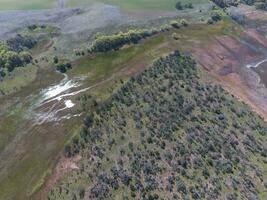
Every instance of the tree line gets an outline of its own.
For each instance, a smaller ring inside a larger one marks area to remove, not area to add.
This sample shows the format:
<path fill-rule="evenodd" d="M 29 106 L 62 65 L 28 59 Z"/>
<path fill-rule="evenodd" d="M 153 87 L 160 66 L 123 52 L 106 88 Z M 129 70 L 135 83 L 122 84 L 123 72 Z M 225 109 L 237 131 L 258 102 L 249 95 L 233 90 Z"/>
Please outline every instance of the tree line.
<path fill-rule="evenodd" d="M 9 72 L 12 72 L 16 67 L 20 67 L 24 66 L 28 64 L 32 61 L 32 57 L 30 51 L 29 53 L 29 49 L 33 48 L 36 44 L 36 41 L 29 37 L 18 35 L 17 36 L 6 41 L 4 41 L 0 42 L 0 76 L 3 77 Z"/>
<path fill-rule="evenodd" d="M 134 30 L 130 30 L 127 32 L 120 32 L 116 34 L 112 35 L 103 35 L 97 36 L 90 46 L 88 51 L 92 53 L 103 52 L 107 52 L 113 50 L 117 50 L 126 45 L 132 44 L 136 44 L 141 40 L 156 34 L 159 32 L 156 30 L 140 30 L 136 29 Z"/>
<path fill-rule="evenodd" d="M 215 4 L 222 8 L 226 8 L 232 6 L 237 6 L 241 3 L 245 4 L 250 6 L 255 5 L 256 9 L 267 10 L 267 4 L 266 0 L 212 0 Z"/>

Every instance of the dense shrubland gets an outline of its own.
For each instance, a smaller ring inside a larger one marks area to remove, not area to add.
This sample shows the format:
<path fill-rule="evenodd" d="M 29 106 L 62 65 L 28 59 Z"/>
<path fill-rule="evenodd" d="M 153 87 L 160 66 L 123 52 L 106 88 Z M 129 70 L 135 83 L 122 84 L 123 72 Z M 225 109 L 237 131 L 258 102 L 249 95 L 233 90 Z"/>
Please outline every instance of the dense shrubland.
<path fill-rule="evenodd" d="M 8 40 L 4 42 L 0 42 L 0 76 L 4 77 L 8 72 L 12 72 L 16 67 L 20 67 L 24 66 L 32 61 L 32 59 L 31 55 L 28 50 L 32 48 L 36 45 L 36 41 L 28 37 L 20 36 L 22 35 L 17 35 L 17 36 Z"/>
<path fill-rule="evenodd" d="M 267 186 L 267 157 L 267 142 L 266 137 L 267 125 L 261 118 L 250 110 L 247 105 L 239 102 L 227 93 L 219 86 L 204 82 L 195 62 L 190 57 L 182 55 L 178 51 L 173 54 L 159 60 L 154 63 L 152 67 L 122 85 L 120 90 L 108 101 L 85 119 L 84 126 L 79 133 L 65 149 L 65 156 L 70 157 L 80 154 L 82 158 L 79 170 L 72 173 L 50 192 L 48 199 L 169 199 L 259 199 Z"/>

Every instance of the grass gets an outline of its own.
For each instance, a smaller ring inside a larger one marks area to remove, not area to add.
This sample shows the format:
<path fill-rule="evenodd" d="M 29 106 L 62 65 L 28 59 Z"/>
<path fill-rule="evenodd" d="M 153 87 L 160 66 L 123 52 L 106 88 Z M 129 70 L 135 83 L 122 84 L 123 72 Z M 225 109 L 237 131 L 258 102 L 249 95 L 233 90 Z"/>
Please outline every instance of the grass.
<path fill-rule="evenodd" d="M 82 122 L 78 120 L 67 124 L 61 124 L 62 127 L 52 127 L 45 125 L 22 136 L 20 143 L 23 146 L 21 151 L 26 152 L 19 156 L 11 154 L 9 156 L 13 158 L 8 160 L 10 167 L 4 176 L 0 180 L 0 199 L 26 199 L 34 192 L 40 188 L 47 175 L 55 165 L 57 156 L 62 149 L 65 143 L 72 135 L 76 128 L 80 126 Z M 171 51 L 179 47 L 182 43 L 173 43 L 171 36 L 172 32 L 167 33 L 163 33 L 144 41 L 137 45 L 126 47 L 118 51 L 98 55 L 94 58 L 84 57 L 79 59 L 73 63 L 73 69 L 68 72 L 70 77 L 85 75 L 89 75 L 89 83 L 96 83 L 101 80 L 105 80 L 115 75 L 114 80 L 122 79 L 135 74 L 147 67 L 158 57 Z M 177 30 L 177 32 L 185 33 L 188 37 L 190 32 L 195 39 L 199 38 L 203 39 L 207 30 L 209 30 L 210 34 L 217 33 L 214 29 L 219 31 L 219 27 L 224 27 L 225 25 L 218 24 L 210 27 L 201 29 L 199 32 L 203 33 L 202 38 L 194 32 L 200 27 L 191 26 Z M 109 82 L 102 86 L 94 89 L 94 94 L 100 95 L 103 87 L 105 91 L 114 86 L 114 82 Z M 15 112 L 14 120 L 5 123 L 6 131 L 12 130 L 16 123 L 17 118 L 20 118 L 18 111 L 18 117 Z M 37 74 L 38 81 L 44 74 Z M 28 91 L 30 87 L 23 89 Z M 47 78 L 40 80 L 47 81 Z M 20 131 L 22 133 L 24 129 Z"/>
<path fill-rule="evenodd" d="M 66 3 L 68 7 L 73 7 L 85 5 L 91 5 L 94 3 L 102 3 L 114 5 L 118 6 L 125 10 L 129 11 L 134 10 L 147 10 L 170 11 L 175 11 L 175 4 L 178 0 L 70 0 Z M 23 10 L 44 9 L 53 8 L 57 6 L 57 1 L 55 0 L 29 0 L 25 1 L 19 0 L 0 0 L 0 10 Z M 207 3 L 210 1 L 206 0 L 182 0 L 181 3 L 191 2 L 194 4 L 198 4 Z"/>
<path fill-rule="evenodd" d="M 101 3 L 116 5 L 127 11 L 134 10 L 144 10 L 173 11 L 175 10 L 175 5 L 177 1 L 178 0 L 127 0 L 129 1 L 123 0 L 80 0 L 82 1 L 74 0 L 70 0 L 69 3 L 70 6 L 75 6 L 83 4 L 89 4 L 103 2 Z M 209 2 L 206 0 L 191 1 L 189 0 L 182 0 L 181 2 L 183 3 L 192 2 L 195 4 L 200 4 Z"/>
<path fill-rule="evenodd" d="M 6 76 L 3 80 L 0 85 L 0 92 L 6 94 L 14 93 L 15 92 L 19 90 L 23 87 L 29 84 L 36 78 L 37 68 L 36 66 L 32 65 L 27 65 L 29 66 L 18 68 L 16 68 L 11 74 Z"/>
<path fill-rule="evenodd" d="M 51 135 L 42 135 L 44 132 L 44 130 L 35 131 L 34 133 L 30 133 L 29 136 L 23 138 L 21 142 L 26 143 L 23 149 L 27 154 L 20 158 L 19 162 L 17 162 L 8 169 L 8 176 L 1 177 L 0 188 L 0 199 L 27 199 L 42 186 L 45 181 L 47 177 L 51 172 L 56 162 L 55 157 L 61 150 L 68 139 L 77 128 L 81 128 L 76 124 L 80 124 L 79 120 L 71 120 L 73 121 L 64 127 L 68 129 L 68 131 L 61 129 L 54 128 L 54 130 L 58 130 L 60 134 L 55 133 Z M 46 129 L 49 127 L 44 127 L 42 128 Z M 53 128 L 49 131 L 53 132 Z M 25 140 L 29 141 L 31 142 L 26 142 Z"/>
<path fill-rule="evenodd" d="M 72 77 L 80 74 L 87 75 L 89 76 L 91 80 L 97 80 L 111 74 L 111 72 L 124 66 L 131 60 L 135 58 L 136 56 L 141 55 L 146 51 L 162 43 L 164 39 L 165 38 L 161 35 L 152 38 L 140 44 L 133 46 L 128 47 L 123 49 L 119 51 L 112 52 L 105 54 L 100 54 L 96 56 L 96 58 L 91 59 L 87 57 L 81 59 L 75 62 L 73 70 L 70 71 L 69 74 Z"/>
<path fill-rule="evenodd" d="M 46 9 L 54 7 L 56 5 L 56 1 L 54 0 L 29 0 L 25 1 L 21 0 L 0 0 L 0 10 L 24 10 L 41 9 Z"/>

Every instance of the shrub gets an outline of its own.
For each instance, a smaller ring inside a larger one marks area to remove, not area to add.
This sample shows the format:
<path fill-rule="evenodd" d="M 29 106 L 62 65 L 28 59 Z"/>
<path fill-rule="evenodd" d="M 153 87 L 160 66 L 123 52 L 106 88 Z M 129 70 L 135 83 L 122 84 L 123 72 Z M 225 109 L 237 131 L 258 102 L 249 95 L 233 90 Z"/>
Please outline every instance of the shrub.
<path fill-rule="evenodd" d="M 211 19 L 216 22 L 221 20 L 221 15 L 217 12 L 212 12 L 211 15 Z"/>
<path fill-rule="evenodd" d="M 175 6 L 176 9 L 179 10 L 183 10 L 183 7 L 180 1 L 178 1 Z"/>
<path fill-rule="evenodd" d="M 127 32 L 121 32 L 117 34 L 108 36 L 104 35 L 100 36 L 97 36 L 95 40 L 92 43 L 89 48 L 89 52 L 95 52 L 93 53 L 102 52 L 107 52 L 113 50 L 117 50 L 127 44 L 135 44 L 139 42 L 140 40 L 151 36 L 158 33 L 158 31 L 152 30 L 141 30 L 135 29 L 137 30 L 130 30 Z"/>
<path fill-rule="evenodd" d="M 189 25 L 188 21 L 184 19 L 182 19 L 181 22 L 182 25 L 186 27 L 187 26 Z"/>
<path fill-rule="evenodd" d="M 66 62 L 68 63 L 63 63 L 56 65 L 56 70 L 62 73 L 66 73 L 67 71 L 68 70 L 72 68 L 72 67 L 71 63 L 70 63 Z"/>
<path fill-rule="evenodd" d="M 180 25 L 178 21 L 172 20 L 170 23 L 171 26 L 178 29 L 179 27 L 180 29 Z"/>
<path fill-rule="evenodd" d="M 53 61 L 56 65 L 59 61 L 59 60 L 57 56 L 55 56 L 53 57 Z"/>
<path fill-rule="evenodd" d="M 193 9 L 194 8 L 192 2 L 189 2 L 185 4 L 184 7 L 189 9 Z"/>

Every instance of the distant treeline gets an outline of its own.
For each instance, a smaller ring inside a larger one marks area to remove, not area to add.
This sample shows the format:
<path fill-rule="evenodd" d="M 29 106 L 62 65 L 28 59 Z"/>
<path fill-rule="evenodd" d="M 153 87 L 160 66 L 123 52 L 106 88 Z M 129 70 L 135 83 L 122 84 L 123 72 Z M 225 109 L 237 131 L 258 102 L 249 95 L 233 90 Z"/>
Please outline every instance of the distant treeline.
<path fill-rule="evenodd" d="M 253 6 L 254 4 L 257 9 L 267 10 L 267 4 L 266 0 L 212 0 L 215 4 L 222 8 L 225 8 L 231 6 L 236 6 L 241 3 L 252 6 L 252 4 Z"/>
<path fill-rule="evenodd" d="M 27 64 L 29 64 L 32 60 L 31 54 L 28 50 L 32 48 L 36 45 L 36 41 L 28 37 L 20 36 L 22 35 L 17 35 L 17 36 L 6 41 L 2 42 L 0 42 L 0 76 L 3 77 L 5 76 L 7 72 L 11 72 L 17 67 L 21 67 Z"/>
<path fill-rule="evenodd" d="M 107 52 L 113 50 L 117 50 L 124 46 L 124 45 L 135 44 L 139 42 L 141 40 L 156 34 L 159 32 L 156 30 L 128 30 L 130 31 L 124 33 L 122 32 L 119 33 L 114 35 L 108 35 L 110 36 L 105 35 L 97 36 L 96 38 L 90 46 L 88 51 L 92 53 L 103 52 Z"/>
<path fill-rule="evenodd" d="M 179 10 L 189 9 L 193 9 L 194 7 L 192 3 L 193 2 L 187 2 L 189 3 L 182 4 L 182 2 L 178 1 L 175 6 L 176 9 Z"/>

